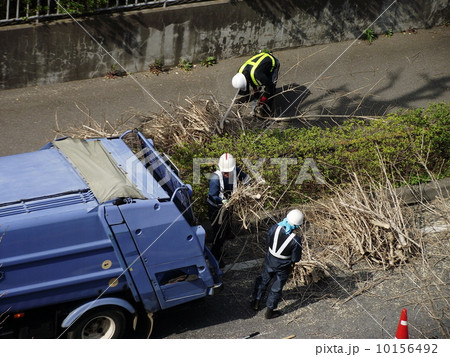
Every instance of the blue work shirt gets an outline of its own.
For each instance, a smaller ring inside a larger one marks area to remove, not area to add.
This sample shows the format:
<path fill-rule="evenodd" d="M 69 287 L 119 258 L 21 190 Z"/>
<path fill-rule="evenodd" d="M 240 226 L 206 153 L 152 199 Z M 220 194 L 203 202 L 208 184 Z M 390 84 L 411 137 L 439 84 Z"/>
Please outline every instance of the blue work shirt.
<path fill-rule="evenodd" d="M 216 204 L 221 204 L 222 200 L 219 195 L 220 195 L 220 182 L 219 178 L 216 173 L 212 173 L 209 182 L 209 187 L 208 198 Z M 224 183 L 224 196 L 227 200 L 233 191 L 233 187 L 232 182 L 229 182 L 229 178 L 223 177 Z M 237 179 L 238 182 L 245 182 L 248 178 L 247 174 L 242 171 L 239 167 L 236 167 Z"/>
<path fill-rule="evenodd" d="M 291 259 L 281 259 L 274 256 L 269 252 L 267 253 L 266 260 L 266 264 L 273 268 L 284 268 L 288 266 L 301 260 L 302 252 L 302 248 L 301 237 L 296 235 L 283 251 L 283 255 L 290 255 Z M 274 236 L 276 231 L 279 226 L 280 225 L 276 224 L 271 227 L 267 233 L 266 238 L 266 246 L 267 248 L 272 246 L 274 241 Z M 290 234 L 287 234 L 284 227 L 282 227 L 279 234 L 278 241 L 278 246 L 281 246 Z"/>

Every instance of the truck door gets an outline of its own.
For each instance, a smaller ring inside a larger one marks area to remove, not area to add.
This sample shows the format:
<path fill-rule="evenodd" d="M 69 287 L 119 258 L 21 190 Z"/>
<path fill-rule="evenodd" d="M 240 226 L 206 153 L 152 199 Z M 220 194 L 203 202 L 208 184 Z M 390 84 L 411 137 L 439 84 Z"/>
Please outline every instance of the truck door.
<path fill-rule="evenodd" d="M 151 283 L 143 262 L 130 231 L 118 207 L 114 205 L 107 205 L 105 208 L 105 219 L 109 226 L 113 234 L 111 240 L 119 260 L 122 266 L 129 286 L 135 300 L 142 302 L 148 311 L 156 311 L 161 309 L 159 302 Z"/>
<path fill-rule="evenodd" d="M 127 264 L 135 262 L 130 268 L 132 274 L 135 269 L 134 264 L 144 268 L 149 280 L 158 298 L 159 303 L 163 309 L 196 299 L 206 295 L 209 288 L 214 286 L 214 281 L 209 269 L 204 253 L 204 229 L 200 226 L 191 227 L 172 201 L 161 202 L 154 200 L 136 200 L 131 203 L 117 206 L 126 225 L 134 245 L 135 257 L 132 257 L 131 248 L 131 243 L 127 243 Z M 124 245 L 121 241 L 119 244 Z"/>

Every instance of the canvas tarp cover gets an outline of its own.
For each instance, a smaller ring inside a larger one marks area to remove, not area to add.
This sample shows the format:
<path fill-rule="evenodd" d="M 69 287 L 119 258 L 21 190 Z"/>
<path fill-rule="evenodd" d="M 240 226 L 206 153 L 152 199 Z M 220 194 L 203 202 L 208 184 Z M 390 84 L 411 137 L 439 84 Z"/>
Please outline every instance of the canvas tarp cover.
<path fill-rule="evenodd" d="M 106 201 L 121 197 L 127 197 L 139 199 L 146 199 L 142 192 L 138 189 L 118 166 L 114 159 L 105 149 L 99 140 L 92 140 L 88 141 L 80 139 L 73 139 L 69 138 L 67 139 L 53 142 L 54 146 L 58 148 L 70 161 L 83 177 L 98 200 L 102 203 Z"/>

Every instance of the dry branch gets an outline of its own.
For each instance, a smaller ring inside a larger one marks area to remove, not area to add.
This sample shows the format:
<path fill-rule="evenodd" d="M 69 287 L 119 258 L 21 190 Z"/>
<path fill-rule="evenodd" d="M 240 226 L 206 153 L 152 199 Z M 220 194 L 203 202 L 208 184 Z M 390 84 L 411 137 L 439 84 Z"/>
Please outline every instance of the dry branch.
<path fill-rule="evenodd" d="M 232 213 L 236 220 L 239 221 L 246 230 L 252 227 L 257 227 L 261 221 L 261 220 L 266 218 L 268 213 L 265 208 L 269 201 L 274 201 L 274 198 L 270 196 L 270 187 L 259 183 L 250 183 L 250 184 L 238 186 L 237 190 L 233 194 L 228 202 L 222 206 L 218 215 L 219 219 L 227 210 Z"/>
<path fill-rule="evenodd" d="M 313 283 L 317 283 L 325 278 L 330 276 L 328 269 L 322 264 L 318 262 L 314 261 L 303 261 L 303 260 L 296 264 L 292 274 L 294 283 L 297 285 L 309 285 Z"/>
<path fill-rule="evenodd" d="M 224 111 L 220 103 L 214 98 L 210 97 L 209 99 L 196 99 L 186 98 L 188 105 L 186 108 L 178 105 L 173 107 L 172 113 L 164 113 L 157 115 L 140 115 L 142 123 L 139 129 L 143 132 L 144 135 L 152 138 L 159 148 L 168 153 L 169 153 L 174 146 L 179 146 L 191 143 L 208 143 L 214 135 L 221 134 L 235 134 L 240 131 L 244 131 L 250 128 L 254 128 L 261 123 L 250 117 L 247 117 L 243 120 L 244 115 L 238 111 L 231 110 L 222 129 L 220 124 Z"/>

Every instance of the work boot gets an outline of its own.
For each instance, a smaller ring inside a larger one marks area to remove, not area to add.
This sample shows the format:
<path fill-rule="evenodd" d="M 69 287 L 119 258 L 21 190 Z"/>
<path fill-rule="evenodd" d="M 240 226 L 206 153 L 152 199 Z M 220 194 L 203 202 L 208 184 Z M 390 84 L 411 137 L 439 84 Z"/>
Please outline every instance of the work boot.
<path fill-rule="evenodd" d="M 267 307 L 265 313 L 265 319 L 270 319 L 278 317 L 281 315 L 281 312 L 277 310 L 273 310 L 273 309 Z"/>
<path fill-rule="evenodd" d="M 260 300 L 256 299 L 251 301 L 251 308 L 255 311 L 259 311 L 260 305 Z"/>

